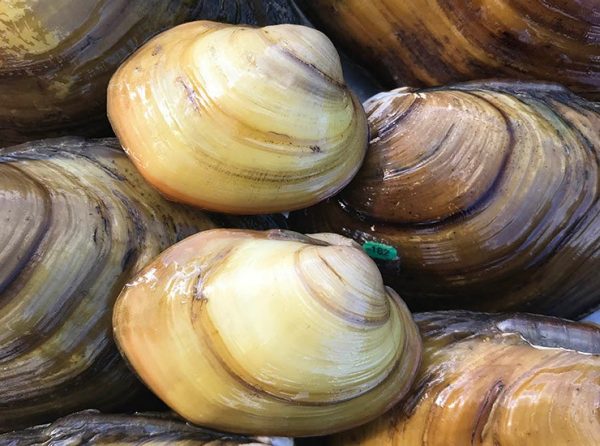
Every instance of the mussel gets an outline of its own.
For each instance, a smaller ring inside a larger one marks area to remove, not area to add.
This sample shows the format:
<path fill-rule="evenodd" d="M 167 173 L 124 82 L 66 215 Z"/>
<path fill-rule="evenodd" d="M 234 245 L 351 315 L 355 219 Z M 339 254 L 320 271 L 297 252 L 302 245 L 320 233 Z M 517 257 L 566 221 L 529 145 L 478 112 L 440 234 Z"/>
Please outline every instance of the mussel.
<path fill-rule="evenodd" d="M 0 432 L 48 421 L 71 412 L 88 408 L 109 409 L 137 400 L 142 387 L 120 358 L 112 337 L 111 315 L 114 302 L 125 282 L 156 255 L 177 241 L 195 232 L 220 226 L 220 221 L 212 216 L 167 201 L 146 184 L 114 139 L 85 140 L 74 137 L 39 141 L 0 150 L 0 327 Z"/>
<path fill-rule="evenodd" d="M 105 136 L 111 132 L 106 117 L 106 87 L 111 76 L 123 60 L 154 34 L 188 20 L 203 18 L 239 23 L 262 24 L 297 22 L 298 16 L 290 0 L 261 0 L 250 2 L 239 0 L 57 0 L 49 1 L 27 0 L 1 0 L 0 5 L 0 121 L 0 147 L 49 136 L 76 134 L 88 136 Z"/>
<path fill-rule="evenodd" d="M 161 34 L 146 44 L 118 70 L 111 80 L 108 90 L 108 110 L 110 121 L 124 149 L 147 180 L 169 198 L 209 210 L 237 214 L 257 214 L 287 211 L 306 207 L 334 194 L 351 180 L 363 160 L 367 144 L 367 123 L 362 105 L 344 83 L 339 56 L 328 38 L 314 29 L 298 25 L 280 25 L 258 28 L 226 25 L 206 20 L 178 26 Z"/>
<path fill-rule="evenodd" d="M 428 445 L 433 446 L 462 445 L 498 446 L 519 445 L 535 446 L 564 445 L 592 446 L 600 444 L 600 423 L 598 411 L 598 396 L 600 392 L 600 326 L 572 322 L 555 318 L 524 314 L 500 315 L 463 312 L 436 312 L 415 315 L 425 346 L 422 368 L 409 397 L 385 415 L 367 425 L 334 437 L 330 444 L 342 446 Z"/>
<path fill-rule="evenodd" d="M 578 317 L 591 311 L 600 304 L 600 184 L 600 105 L 585 100 L 554 84 L 489 81 L 460 84 L 449 87 L 417 90 L 405 88 L 377 95 L 365 103 L 371 131 L 371 140 L 365 163 L 353 181 L 336 199 L 292 216 L 291 228 L 302 232 L 328 231 L 343 234 L 363 244 L 381 246 L 380 266 L 386 283 L 399 292 L 413 310 L 474 309 L 485 311 L 523 310 L 567 317 Z"/>
<path fill-rule="evenodd" d="M 74 445 L 106 445 L 123 446 L 130 445 L 165 446 L 233 446 L 238 445 L 257 446 L 261 445 L 282 446 L 293 446 L 293 440 L 288 438 L 271 438 L 267 437 L 251 438 L 214 432 L 193 426 L 167 414 L 153 413 L 130 415 L 114 415 L 102 414 L 97 411 L 89 410 L 73 414 L 60 419 L 50 424 L 37 426 L 20 431 L 0 434 L 0 444 L 5 446 Z"/>
<path fill-rule="evenodd" d="M 597 0 L 480 0 L 475 2 L 460 0 L 344 0 L 296 0 L 309 17 L 334 40 L 378 74 L 388 86 L 437 86 L 456 82 L 498 77 L 558 82 L 589 98 L 600 100 L 600 9 Z"/>
<path fill-rule="evenodd" d="M 258 435 L 309 436 L 335 432 L 364 423 L 391 408 L 407 391 L 419 366 L 421 343 L 416 327 L 405 305 L 394 291 L 384 286 L 376 265 L 353 241 L 335 234 L 319 234 L 309 237 L 288 231 L 254 231 L 215 229 L 188 238 L 162 253 L 127 284 L 115 305 L 113 323 L 116 339 L 123 353 L 144 382 L 177 413 L 193 423 L 225 431 Z"/>

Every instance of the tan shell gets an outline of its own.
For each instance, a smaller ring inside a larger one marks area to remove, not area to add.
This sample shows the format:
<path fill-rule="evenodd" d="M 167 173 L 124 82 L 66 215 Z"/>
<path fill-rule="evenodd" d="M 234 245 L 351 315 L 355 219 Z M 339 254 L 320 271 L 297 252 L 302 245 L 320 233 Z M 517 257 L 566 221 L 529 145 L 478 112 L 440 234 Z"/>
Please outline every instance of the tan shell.
<path fill-rule="evenodd" d="M 201 20 L 174 28 L 151 40 L 121 67 L 111 80 L 108 91 L 108 110 L 110 121 L 124 148 L 144 177 L 161 192 L 172 199 L 215 211 L 239 214 L 255 214 L 285 211 L 306 207 L 334 194 L 349 182 L 362 163 L 367 143 L 367 124 L 362 106 L 345 85 L 339 58 L 331 42 L 315 29 L 294 25 L 279 25 L 262 28 L 237 27 Z"/>
<path fill-rule="evenodd" d="M 175 411 L 193 423 L 225 431 L 261 435 L 307 436 L 339 431 L 365 422 L 385 412 L 406 393 L 418 368 L 421 347 L 419 337 L 409 312 L 396 293 L 384 286 L 375 264 L 352 241 L 330 234 L 309 238 L 292 232 L 270 231 L 210 230 L 191 237 L 167 250 L 129 282 L 116 303 L 113 321 L 116 339 L 129 362 L 148 386 Z"/>

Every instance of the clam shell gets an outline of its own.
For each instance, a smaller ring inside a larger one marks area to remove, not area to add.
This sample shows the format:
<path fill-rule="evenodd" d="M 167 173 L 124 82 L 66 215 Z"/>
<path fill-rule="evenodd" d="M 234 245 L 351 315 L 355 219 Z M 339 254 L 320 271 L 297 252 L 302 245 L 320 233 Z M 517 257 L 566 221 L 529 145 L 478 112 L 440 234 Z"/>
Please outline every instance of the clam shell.
<path fill-rule="evenodd" d="M 296 0 L 315 24 L 351 55 L 355 55 L 367 67 L 374 71 L 389 88 L 396 86 L 436 86 L 465 81 L 499 77 L 526 80 L 543 80 L 561 83 L 582 95 L 595 100 L 600 99 L 600 8 L 596 0 L 480 0 L 475 2 L 460 0 L 344 0 Z"/>
<path fill-rule="evenodd" d="M 96 444 L 120 446 L 132 445 L 181 446 L 233 446 L 237 445 L 256 446 L 262 445 L 279 446 L 293 446 L 293 440 L 288 438 L 271 438 L 267 437 L 253 438 L 220 433 L 193 426 L 168 414 L 154 413 L 145 413 L 133 415 L 112 415 L 102 414 L 97 411 L 89 410 L 67 416 L 52 423 L 0 435 L 0 443 L 6 446 L 29 446 L 44 444 Z"/>
<path fill-rule="evenodd" d="M 147 385 L 175 411 L 193 423 L 221 430 L 259 435 L 309 436 L 339 431 L 365 422 L 385 412 L 406 393 L 419 364 L 420 340 L 410 314 L 397 294 L 384 286 L 375 264 L 352 241 L 333 234 L 308 237 L 293 232 L 273 231 L 268 232 L 216 229 L 195 235 L 166 250 L 128 283 L 116 303 L 113 322 L 116 339 L 128 360 Z"/>
<path fill-rule="evenodd" d="M 106 89 L 110 78 L 121 62 L 156 33 L 190 20 L 201 18 L 237 23 L 259 24 L 294 23 L 299 19 L 293 5 L 287 0 L 261 0 L 250 2 L 239 0 L 62 0 L 43 1 L 32 0 L 1 0 L 0 5 L 0 130 L 0 147 L 45 137 L 62 135 L 107 136 L 111 134 L 106 117 Z"/>
<path fill-rule="evenodd" d="M 30 426 L 80 409 L 95 408 L 107 410 L 135 402 L 143 408 L 143 388 L 121 359 L 112 338 L 111 318 L 114 301 L 128 279 L 165 248 L 195 232 L 220 226 L 222 222 L 213 216 L 169 202 L 147 185 L 113 139 L 93 140 L 63 138 L 40 141 L 0 150 L 0 327 L 0 431 Z"/>
<path fill-rule="evenodd" d="M 172 199 L 213 211 L 237 214 L 257 214 L 288 211 L 308 206 L 336 193 L 351 180 L 363 160 L 367 142 L 367 124 L 362 106 L 345 84 L 338 54 L 326 36 L 313 29 L 297 25 L 281 25 L 253 28 L 200 21 L 178 26 L 152 39 L 121 67 L 112 78 L 108 90 L 108 114 L 114 129 L 124 149 L 145 178 L 164 194 Z"/>
<path fill-rule="evenodd" d="M 355 179 L 335 200 L 292 216 L 291 228 L 305 232 L 322 231 L 338 232 L 363 243 L 371 240 L 397 250 L 398 258 L 379 261 L 385 281 L 402 295 L 413 310 L 466 308 L 488 311 L 525 310 L 568 317 L 578 317 L 594 310 L 600 303 L 600 278 L 597 252 L 600 248 L 600 107 L 554 84 L 487 81 L 433 89 L 400 89 L 377 95 L 365 103 L 371 131 L 371 139 L 367 157 Z"/>
<path fill-rule="evenodd" d="M 463 312 L 435 312 L 415 315 L 425 346 L 423 364 L 415 385 L 407 398 L 394 409 L 372 423 L 332 438 L 331 445 L 381 446 L 403 444 L 409 445 L 426 444 L 433 446 L 460 445 L 521 445 L 536 446 L 576 444 L 593 446 L 600 443 L 600 425 L 597 412 L 597 400 L 600 389 L 600 327 L 553 318 L 523 314 L 498 315 Z"/>

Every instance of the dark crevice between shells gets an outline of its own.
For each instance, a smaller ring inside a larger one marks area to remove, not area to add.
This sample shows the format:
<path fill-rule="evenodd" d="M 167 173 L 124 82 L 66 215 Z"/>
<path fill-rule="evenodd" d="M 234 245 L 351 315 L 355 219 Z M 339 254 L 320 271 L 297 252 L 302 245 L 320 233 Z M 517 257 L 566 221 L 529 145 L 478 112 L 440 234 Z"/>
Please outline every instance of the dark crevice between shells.
<path fill-rule="evenodd" d="M 592 354 L 600 354 L 600 327 L 590 324 L 586 324 L 548 316 L 543 316 L 525 313 L 503 314 L 481 313 L 462 311 L 440 311 L 428 313 L 417 313 L 413 316 L 425 338 L 437 338 L 449 344 L 473 336 L 495 336 L 503 334 L 514 334 L 519 336 L 525 341 L 535 347 L 557 348 Z"/>
<path fill-rule="evenodd" d="M 250 444 L 272 444 L 268 439 L 262 440 L 236 435 L 222 433 L 194 426 L 188 423 L 171 413 L 141 413 L 133 415 L 120 415 L 103 414 L 95 410 L 86 410 L 62 418 L 52 423 L 0 435 L 0 444 L 8 446 L 31 446 L 43 444 L 144 444 L 148 442 L 166 444 L 173 442 L 191 441 L 195 444 Z"/>

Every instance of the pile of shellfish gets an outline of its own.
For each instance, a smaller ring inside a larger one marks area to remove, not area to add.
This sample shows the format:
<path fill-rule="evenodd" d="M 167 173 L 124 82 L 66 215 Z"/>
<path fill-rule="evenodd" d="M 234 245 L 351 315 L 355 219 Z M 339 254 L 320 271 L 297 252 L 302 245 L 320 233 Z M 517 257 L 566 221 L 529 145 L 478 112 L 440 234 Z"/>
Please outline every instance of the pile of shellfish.
<path fill-rule="evenodd" d="M 591 446 L 600 444 L 600 105 L 600 6 L 595 0 L 483 0 L 475 2 L 424 0 L 55 0 L 3 0 L 0 4 L 0 445 L 8 445 L 390 445 Z"/>

